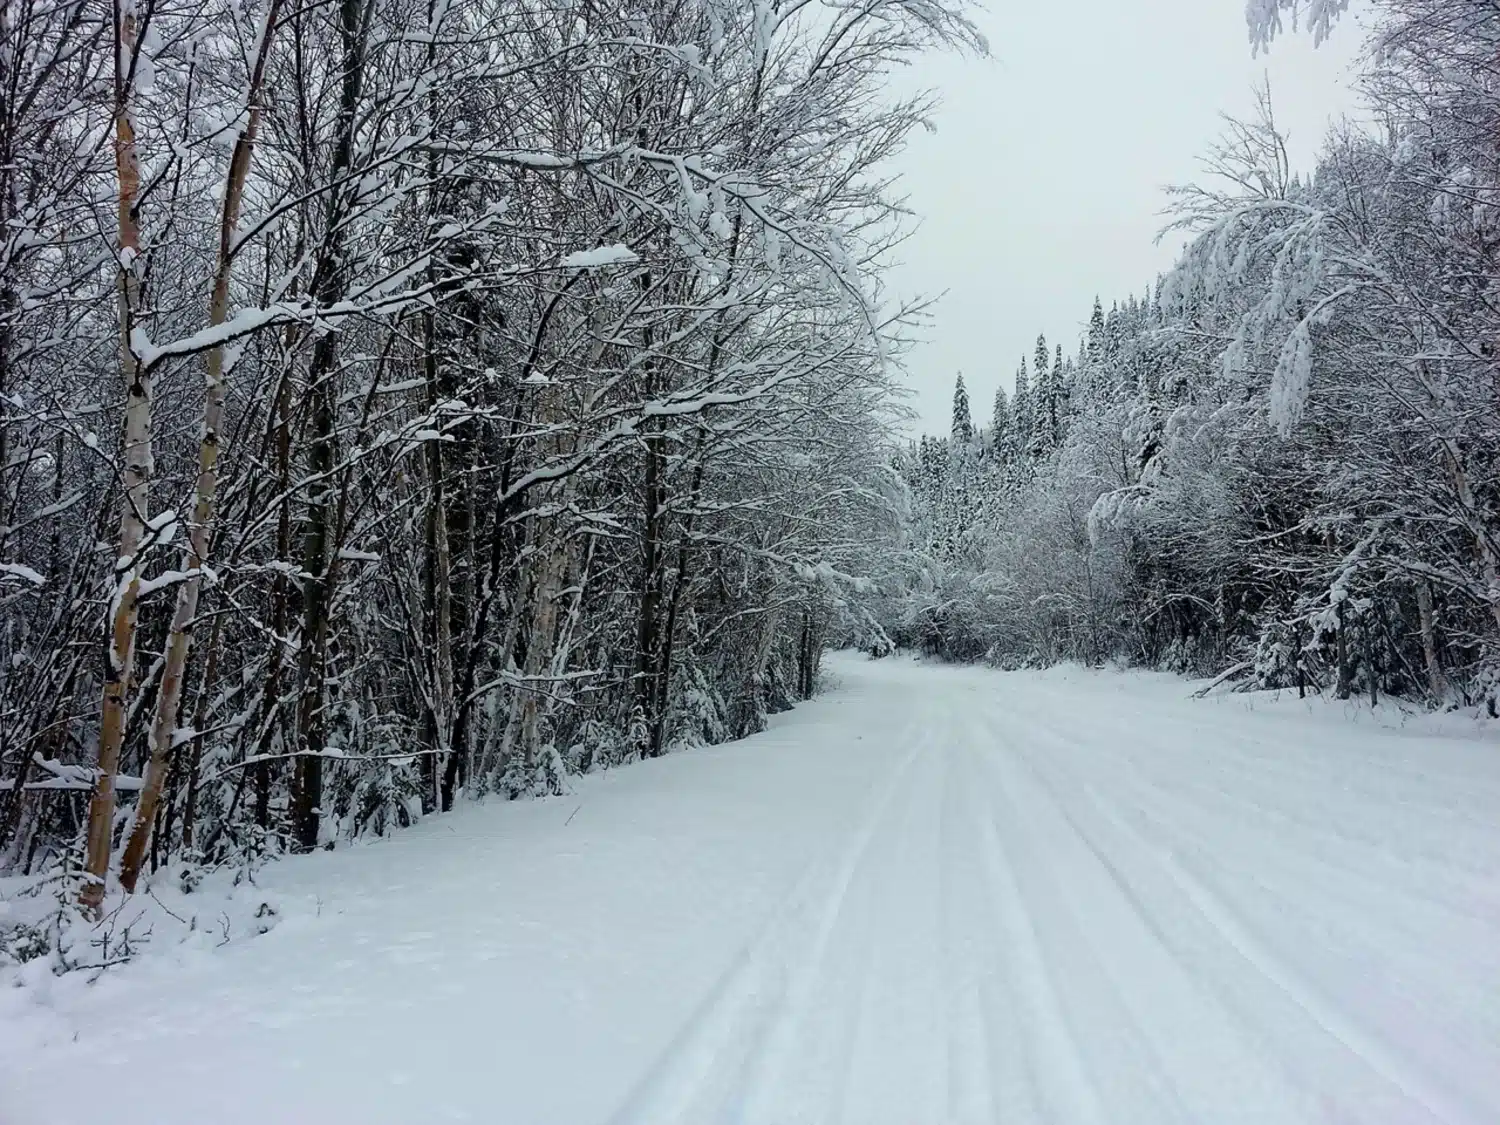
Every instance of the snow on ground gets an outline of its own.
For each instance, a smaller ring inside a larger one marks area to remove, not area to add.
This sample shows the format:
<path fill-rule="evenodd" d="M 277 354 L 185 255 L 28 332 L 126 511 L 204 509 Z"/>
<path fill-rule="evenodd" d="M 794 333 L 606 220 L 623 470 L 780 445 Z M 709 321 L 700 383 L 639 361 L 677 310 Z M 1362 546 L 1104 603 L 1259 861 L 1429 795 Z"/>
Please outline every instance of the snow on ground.
<path fill-rule="evenodd" d="M 583 780 L 570 798 L 469 808 L 375 844 L 270 866 L 257 878 L 284 918 L 269 934 L 209 950 L 154 951 L 88 987 L 77 975 L 0 996 L 0 1120 L 4 1125 L 473 1122 L 525 1125 L 1115 1123 L 1497 1123 L 1500 1103 L 1500 746 L 1470 726 L 1420 719 L 1396 730 L 1347 706 L 1252 696 L 1192 701 L 1181 681 L 1145 675 L 993 672 L 839 656 L 829 662 L 841 686 L 741 744 L 690 752 Z"/>

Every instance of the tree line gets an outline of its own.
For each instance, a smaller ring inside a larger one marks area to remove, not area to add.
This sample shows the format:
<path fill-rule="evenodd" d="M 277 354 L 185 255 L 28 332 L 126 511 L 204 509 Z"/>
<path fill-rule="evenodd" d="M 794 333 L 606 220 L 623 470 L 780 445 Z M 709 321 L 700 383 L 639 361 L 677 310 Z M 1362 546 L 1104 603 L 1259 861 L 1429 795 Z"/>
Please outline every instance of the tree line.
<path fill-rule="evenodd" d="M 819 652 L 890 519 L 891 379 L 913 310 L 886 301 L 880 275 L 903 218 L 881 166 L 925 116 L 929 101 L 886 92 L 889 71 L 928 48 L 984 49 L 962 8 L 928 0 L 881 0 L 855 6 L 655 0 L 611 6 L 519 0 L 13 0 L 0 13 L 0 870 L 61 871 L 89 906 L 179 856 L 192 865 L 319 846 L 449 808 L 463 795 L 557 793 L 568 774 L 660 753 L 673 742 L 734 739 L 813 689 Z"/>
<path fill-rule="evenodd" d="M 1343 124 L 1330 134 L 1310 175 L 1294 174 L 1266 91 L 1255 120 L 1233 123 L 1209 158 L 1206 184 L 1172 193 L 1172 228 L 1192 236 L 1177 265 L 1148 292 L 1104 310 L 1097 301 L 1080 343 L 1066 355 L 1039 339 L 1035 355 L 997 395 L 988 425 L 977 425 L 960 378 L 951 433 L 904 448 L 892 463 L 909 496 L 902 563 L 877 598 L 876 615 L 892 639 L 951 657 L 1012 663 L 1116 659 L 1203 674 L 1237 672 L 1250 684 L 1495 708 L 1500 630 L 1500 300 L 1500 99 L 1494 79 L 1500 39 L 1488 5 L 1472 0 L 1379 0 L 1360 82 L 1366 125 Z M 1321 5 L 1324 22 L 1342 6 Z"/>

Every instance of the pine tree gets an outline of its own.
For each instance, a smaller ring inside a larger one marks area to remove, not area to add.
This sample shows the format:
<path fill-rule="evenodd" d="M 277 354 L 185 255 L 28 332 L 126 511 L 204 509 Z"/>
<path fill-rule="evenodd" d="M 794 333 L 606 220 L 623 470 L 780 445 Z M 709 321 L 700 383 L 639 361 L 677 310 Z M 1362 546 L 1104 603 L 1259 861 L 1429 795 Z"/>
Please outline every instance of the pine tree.
<path fill-rule="evenodd" d="M 1103 359 L 1105 341 L 1105 318 L 1100 299 L 1096 295 L 1089 324 L 1087 340 L 1087 358 L 1091 361 L 1097 362 Z"/>
<path fill-rule="evenodd" d="M 1003 462 L 1010 458 L 1013 425 L 1009 399 L 1002 384 L 996 387 L 993 405 L 990 436 L 990 446 L 994 457 Z"/>
<path fill-rule="evenodd" d="M 1055 393 L 1049 369 L 1051 355 L 1044 335 L 1038 334 L 1033 360 L 1036 383 L 1033 402 L 1033 419 L 1030 451 L 1034 457 L 1045 457 L 1055 446 Z"/>
<path fill-rule="evenodd" d="M 971 417 L 969 399 L 961 372 L 957 378 L 953 402 L 951 437 L 955 447 L 968 446 L 974 439 L 974 430 Z"/>
<path fill-rule="evenodd" d="M 1069 409 L 1069 390 L 1066 365 L 1061 344 L 1056 347 L 1051 377 L 1052 397 L 1051 407 L 1052 411 L 1051 420 L 1054 444 L 1059 446 L 1062 440 L 1064 425 Z"/>
<path fill-rule="evenodd" d="M 1013 447 L 1019 454 L 1029 450 L 1033 428 L 1033 406 L 1028 377 L 1026 361 L 1023 357 L 1015 377 L 1015 385 L 1012 403 L 1012 413 Z"/>

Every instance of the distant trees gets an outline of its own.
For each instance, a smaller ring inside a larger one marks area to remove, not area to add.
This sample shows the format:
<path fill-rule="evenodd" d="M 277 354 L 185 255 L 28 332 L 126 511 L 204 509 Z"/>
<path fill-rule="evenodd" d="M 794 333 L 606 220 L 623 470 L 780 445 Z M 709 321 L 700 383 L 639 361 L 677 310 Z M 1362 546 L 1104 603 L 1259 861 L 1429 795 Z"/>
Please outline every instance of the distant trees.
<path fill-rule="evenodd" d="M 972 421 L 968 395 L 963 380 L 962 374 L 959 374 L 956 382 L 953 405 L 953 412 L 950 439 L 955 445 L 966 445 L 972 442 L 975 436 L 975 428 Z"/>
<path fill-rule="evenodd" d="M 937 554 L 914 542 L 905 585 L 881 602 L 880 615 L 894 637 L 960 656 L 987 652 L 999 662 L 1116 658 L 1206 672 L 1244 662 L 1260 684 L 1495 704 L 1500 642 L 1500 495 L 1493 486 L 1500 453 L 1496 368 L 1500 326 L 1488 295 L 1500 273 L 1496 219 L 1500 103 L 1490 80 L 1496 45 L 1483 4 L 1383 0 L 1362 85 L 1380 132 L 1344 128 L 1330 138 L 1310 180 L 1293 175 L 1266 96 L 1258 120 L 1235 124 L 1209 159 L 1214 181 L 1175 194 L 1178 221 L 1196 237 L 1149 298 L 1094 310 L 1076 353 L 1041 372 L 1043 345 L 991 429 L 980 524 L 967 529 L 965 554 Z M 918 525 L 944 500 L 913 488 Z M 1320 32 L 1343 5 L 1328 4 L 1305 11 Z"/>

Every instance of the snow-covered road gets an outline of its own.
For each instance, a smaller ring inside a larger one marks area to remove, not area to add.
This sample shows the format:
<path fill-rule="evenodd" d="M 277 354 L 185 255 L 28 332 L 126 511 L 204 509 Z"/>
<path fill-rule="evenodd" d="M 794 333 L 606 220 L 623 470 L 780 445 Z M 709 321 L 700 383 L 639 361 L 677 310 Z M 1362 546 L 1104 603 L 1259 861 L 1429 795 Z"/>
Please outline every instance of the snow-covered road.
<path fill-rule="evenodd" d="M 210 951 L 150 956 L 87 989 L 63 980 L 48 996 L 0 1005 L 0 1123 L 95 1123 L 109 1089 L 111 1124 L 479 1122 L 513 1125 L 1108 1123 L 1500 1123 L 1500 746 L 1489 740 L 1389 729 L 1322 703 L 1189 699 L 1181 680 L 1077 671 L 1009 674 L 837 656 L 829 661 L 839 687 L 748 742 L 670 757 L 583 781 L 570 798 L 468 809 L 375 844 L 273 866 L 260 877 L 280 899 L 285 921 L 268 935 Z"/>

